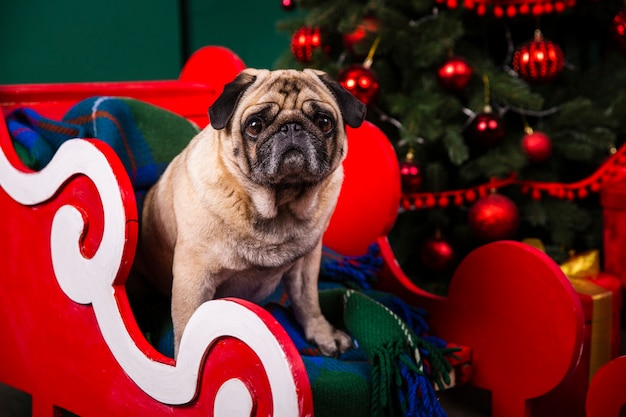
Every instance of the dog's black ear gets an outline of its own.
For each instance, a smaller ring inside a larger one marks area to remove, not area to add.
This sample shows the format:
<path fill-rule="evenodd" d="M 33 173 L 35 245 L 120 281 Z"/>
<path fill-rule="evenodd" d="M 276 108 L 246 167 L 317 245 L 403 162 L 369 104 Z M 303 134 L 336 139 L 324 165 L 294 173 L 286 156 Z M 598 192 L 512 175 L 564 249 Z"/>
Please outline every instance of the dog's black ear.
<path fill-rule="evenodd" d="M 355 128 L 360 126 L 364 120 L 366 115 L 366 105 L 358 99 L 336 81 L 331 78 L 326 73 L 316 72 L 316 74 L 321 81 L 329 88 L 335 97 L 339 105 L 343 117 L 346 123 L 351 127 Z"/>
<path fill-rule="evenodd" d="M 233 114 L 237 104 L 248 87 L 256 80 L 255 76 L 245 72 L 241 72 L 233 81 L 225 85 L 222 93 L 210 107 L 208 112 L 210 123 L 214 129 L 218 130 L 222 129 L 227 125 Z"/>

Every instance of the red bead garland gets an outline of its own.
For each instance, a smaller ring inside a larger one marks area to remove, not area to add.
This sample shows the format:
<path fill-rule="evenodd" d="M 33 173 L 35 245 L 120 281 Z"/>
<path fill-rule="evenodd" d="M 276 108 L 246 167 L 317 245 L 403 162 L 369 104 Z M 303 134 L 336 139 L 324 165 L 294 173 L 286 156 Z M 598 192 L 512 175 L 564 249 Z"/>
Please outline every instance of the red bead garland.
<path fill-rule="evenodd" d="M 587 198 L 591 193 L 598 193 L 602 187 L 602 184 L 608 181 L 626 181 L 626 145 L 622 145 L 618 150 L 612 149 L 611 155 L 593 174 L 579 181 L 572 183 L 546 182 L 518 180 L 514 173 L 503 179 L 491 179 L 487 183 L 464 189 L 451 190 L 440 192 L 428 192 L 404 194 L 401 201 L 401 206 L 407 210 L 415 209 L 432 208 L 444 200 L 458 206 L 467 203 L 471 203 L 478 198 L 482 198 L 488 195 L 488 190 L 497 190 L 512 186 L 518 186 L 523 194 L 529 194 L 532 199 L 538 200 L 545 196 L 563 199 Z"/>
<path fill-rule="evenodd" d="M 544 14 L 557 13 L 561 13 L 567 8 L 575 6 L 576 0 L 463 0 L 463 6 L 467 9 L 474 10 L 477 15 L 481 16 L 486 15 L 489 10 L 497 18 L 507 17 L 512 18 L 518 14 L 525 15 L 531 14 L 537 16 Z M 449 8 L 454 8 L 458 7 L 458 0 L 435 0 L 439 4 L 444 4 Z"/>

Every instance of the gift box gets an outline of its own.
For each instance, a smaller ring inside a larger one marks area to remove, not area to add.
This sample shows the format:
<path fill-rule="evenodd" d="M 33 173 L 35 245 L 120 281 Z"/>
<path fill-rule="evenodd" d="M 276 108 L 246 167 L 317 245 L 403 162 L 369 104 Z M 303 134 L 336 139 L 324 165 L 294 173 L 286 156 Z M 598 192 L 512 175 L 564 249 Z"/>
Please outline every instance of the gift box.
<path fill-rule="evenodd" d="M 604 271 L 618 277 L 624 286 L 626 286 L 626 258 L 623 253 L 626 246 L 626 185 L 621 182 L 617 182 L 602 188 L 601 195 L 601 204 L 603 208 L 603 243 Z"/>
<path fill-rule="evenodd" d="M 586 394 L 591 378 L 600 367 L 620 354 L 620 313 L 622 302 L 621 280 L 616 276 L 600 271 L 599 251 L 593 250 L 573 257 L 560 267 L 568 277 L 579 297 L 584 311 L 584 342 L 580 361 L 570 376 L 551 392 L 533 401 L 533 417 L 577 416 L 585 417 L 585 402 Z M 540 379 L 540 369 L 537 375 Z"/>

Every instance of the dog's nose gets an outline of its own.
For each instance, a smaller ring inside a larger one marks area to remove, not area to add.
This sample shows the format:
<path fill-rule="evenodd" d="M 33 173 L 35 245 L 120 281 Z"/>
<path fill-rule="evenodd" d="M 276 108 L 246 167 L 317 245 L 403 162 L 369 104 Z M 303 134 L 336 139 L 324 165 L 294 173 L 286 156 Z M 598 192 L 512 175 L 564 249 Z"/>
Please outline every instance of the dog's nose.
<path fill-rule="evenodd" d="M 280 131 L 285 133 L 290 132 L 294 132 L 299 131 L 303 129 L 302 125 L 298 123 L 288 123 L 281 126 Z"/>

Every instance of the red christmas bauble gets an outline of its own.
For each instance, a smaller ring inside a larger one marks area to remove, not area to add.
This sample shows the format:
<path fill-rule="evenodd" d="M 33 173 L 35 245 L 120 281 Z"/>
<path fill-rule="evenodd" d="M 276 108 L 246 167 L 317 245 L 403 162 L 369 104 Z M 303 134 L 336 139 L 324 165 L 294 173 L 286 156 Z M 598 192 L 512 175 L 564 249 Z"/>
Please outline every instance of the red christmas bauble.
<path fill-rule="evenodd" d="M 294 9 L 296 5 L 295 4 L 295 0 L 281 0 L 281 7 L 285 10 L 290 11 Z"/>
<path fill-rule="evenodd" d="M 422 183 L 422 169 L 415 161 L 411 160 L 405 160 L 399 164 L 401 177 L 401 182 L 402 192 L 408 194 L 417 192 L 420 188 Z"/>
<path fill-rule="evenodd" d="M 368 105 L 374 102 L 378 95 L 379 89 L 379 82 L 375 73 L 371 70 L 360 64 L 354 64 L 342 70 L 339 75 L 338 80 L 341 85 L 366 105 Z"/>
<path fill-rule="evenodd" d="M 542 163 L 549 159 L 552 153 L 552 145 L 551 140 L 544 132 L 532 132 L 524 136 L 521 141 L 521 146 L 529 161 L 535 163 Z"/>
<path fill-rule="evenodd" d="M 322 44 L 321 32 L 319 28 L 302 27 L 293 33 L 291 40 L 291 50 L 294 56 L 301 62 L 306 63 L 310 62 L 314 49 L 321 48 Z"/>
<path fill-rule="evenodd" d="M 375 16 L 366 16 L 359 25 L 355 28 L 355 30 L 342 36 L 344 47 L 353 54 L 358 55 L 363 55 L 367 53 L 366 49 L 370 45 L 365 45 L 364 41 L 369 34 L 375 33 L 378 31 L 379 21 Z M 358 49 L 362 49 L 362 51 L 357 51 Z M 356 52 L 362 52 L 360 54 Z"/>
<path fill-rule="evenodd" d="M 502 118 L 493 112 L 481 112 L 483 113 L 478 113 L 467 127 L 465 133 L 466 137 L 471 143 L 486 147 L 491 147 L 500 143 L 506 134 Z"/>
<path fill-rule="evenodd" d="M 621 10 L 613 19 L 610 30 L 615 41 L 622 52 L 626 52 L 626 10 Z"/>
<path fill-rule="evenodd" d="M 548 40 L 544 40 L 541 34 L 537 33 L 533 41 L 528 42 L 515 51 L 513 58 L 513 69 L 525 80 L 532 83 L 539 83 L 548 82 L 559 76 L 563 69 L 564 65 L 564 55 L 561 48 L 556 44 Z"/>
<path fill-rule="evenodd" d="M 493 193 L 476 201 L 470 208 L 468 212 L 468 224 L 473 235 L 478 239 L 484 242 L 489 242 L 499 240 L 512 238 L 518 230 L 519 224 L 519 213 L 515 204 L 509 198 L 499 194 Z"/>
<path fill-rule="evenodd" d="M 420 259 L 423 265 L 429 269 L 436 272 L 441 272 L 449 269 L 453 266 L 456 259 L 456 254 L 454 249 L 450 243 L 444 238 L 438 235 L 425 241 L 420 250 Z"/>
<path fill-rule="evenodd" d="M 464 89 L 468 84 L 473 74 L 473 70 L 466 60 L 460 57 L 452 57 L 443 64 L 439 69 L 437 74 L 439 82 L 446 90 L 458 92 Z"/>

